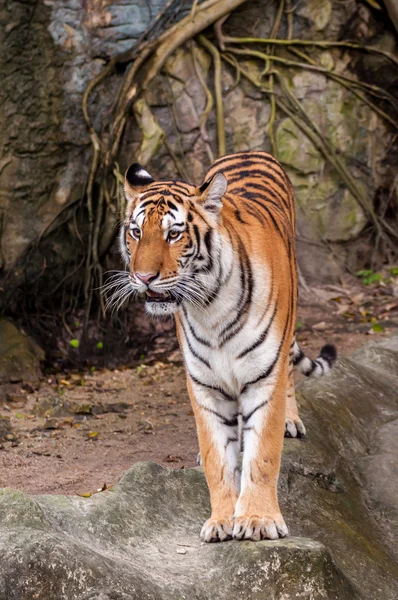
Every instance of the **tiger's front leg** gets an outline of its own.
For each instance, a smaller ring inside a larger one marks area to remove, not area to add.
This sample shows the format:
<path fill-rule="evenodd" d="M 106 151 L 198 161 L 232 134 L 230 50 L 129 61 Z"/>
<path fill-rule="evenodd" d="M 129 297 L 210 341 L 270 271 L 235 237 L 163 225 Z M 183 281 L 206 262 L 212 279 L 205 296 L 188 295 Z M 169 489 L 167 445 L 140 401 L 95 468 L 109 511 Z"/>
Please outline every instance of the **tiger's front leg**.
<path fill-rule="evenodd" d="M 235 511 L 233 537 L 237 539 L 249 539 L 257 541 L 263 539 L 276 539 L 287 535 L 288 531 L 280 510 L 277 495 L 277 487 L 284 436 L 287 375 L 287 366 L 280 365 L 279 373 L 272 382 L 271 378 L 250 385 L 242 392 L 241 399 L 243 450 L 241 489 Z"/>
<path fill-rule="evenodd" d="M 209 489 L 212 511 L 211 516 L 204 524 L 201 531 L 201 539 L 206 542 L 225 541 L 232 538 L 233 528 L 233 520 L 236 502 L 239 494 L 239 475 L 238 462 L 239 448 L 238 425 L 238 405 L 237 401 L 223 397 L 219 392 L 206 386 L 199 385 L 191 380 L 188 375 L 188 390 L 195 416 L 202 462 Z"/>

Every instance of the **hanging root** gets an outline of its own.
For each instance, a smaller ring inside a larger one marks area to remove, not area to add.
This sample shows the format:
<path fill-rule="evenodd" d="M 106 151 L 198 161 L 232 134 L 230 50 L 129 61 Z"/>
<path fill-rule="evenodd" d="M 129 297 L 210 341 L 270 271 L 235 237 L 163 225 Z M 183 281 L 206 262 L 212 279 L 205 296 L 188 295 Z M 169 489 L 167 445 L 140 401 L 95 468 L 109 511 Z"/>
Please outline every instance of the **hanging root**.
<path fill-rule="evenodd" d="M 171 13 L 175 14 L 179 7 L 177 0 L 169 0 L 132 49 L 111 60 L 101 73 L 89 83 L 83 96 L 82 108 L 93 148 L 92 162 L 88 174 L 85 199 L 88 218 L 88 245 L 85 266 L 84 290 L 86 301 L 86 321 L 89 317 L 94 287 L 102 284 L 102 269 L 99 252 L 107 210 L 120 214 L 124 203 L 120 185 L 122 179 L 117 162 L 122 137 L 128 117 L 136 109 L 139 101 L 145 102 L 145 96 L 152 82 L 164 69 L 167 59 L 183 44 L 195 38 L 211 57 L 214 76 L 212 94 L 201 71 L 196 54 L 197 48 L 192 40 L 190 48 L 195 71 L 206 96 L 206 105 L 200 123 L 200 132 L 204 140 L 210 164 L 215 159 L 206 128 L 208 118 L 215 105 L 217 129 L 217 156 L 226 154 L 226 141 L 222 92 L 222 63 L 233 69 L 235 75 L 234 88 L 243 77 L 270 99 L 270 113 L 268 129 L 273 154 L 278 155 L 275 125 L 278 113 L 288 116 L 323 155 L 350 191 L 372 224 L 378 240 L 383 240 L 385 247 L 394 252 L 398 233 L 385 219 L 383 214 L 376 214 L 372 201 L 357 183 L 332 145 L 313 121 L 293 92 L 283 69 L 297 69 L 315 72 L 346 88 L 390 126 L 398 129 L 398 101 L 381 87 L 362 82 L 352 77 L 321 65 L 306 53 L 306 49 L 315 48 L 320 52 L 330 48 L 339 48 L 346 51 L 376 54 L 397 66 L 398 61 L 393 54 L 375 47 L 342 41 L 321 41 L 292 39 L 295 7 L 290 0 L 280 0 L 269 38 L 231 37 L 223 34 L 222 26 L 229 14 L 246 0 L 219 0 L 193 1 L 190 14 L 168 28 Z M 90 98 L 94 90 L 112 74 L 119 62 L 129 65 L 120 88 L 106 135 L 95 130 L 89 112 Z M 187 178 L 184 162 L 173 149 L 158 124 L 147 101 L 147 116 L 158 130 L 160 143 L 165 145 L 181 176 Z M 243 60 L 262 61 L 265 67 L 258 77 L 245 68 Z M 278 38 L 278 34 L 284 14 L 287 22 L 287 39 Z M 213 24 L 217 46 L 205 36 L 204 31 Z M 176 130 L 176 119 L 171 106 L 169 106 Z M 148 162 L 157 148 L 146 155 Z M 329 361 L 321 354 L 319 360 Z M 108 234 L 107 245 L 112 241 Z M 101 311 L 106 308 L 100 302 Z"/>

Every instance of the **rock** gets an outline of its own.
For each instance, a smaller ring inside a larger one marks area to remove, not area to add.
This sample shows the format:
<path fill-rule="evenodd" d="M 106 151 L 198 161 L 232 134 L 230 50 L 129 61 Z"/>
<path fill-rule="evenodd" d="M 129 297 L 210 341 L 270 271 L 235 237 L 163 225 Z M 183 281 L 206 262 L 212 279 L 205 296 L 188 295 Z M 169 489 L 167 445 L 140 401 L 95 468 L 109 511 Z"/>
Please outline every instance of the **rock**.
<path fill-rule="evenodd" d="M 388 523 L 387 530 L 398 531 L 398 463 L 397 459 L 398 453 L 398 419 L 387 423 L 376 430 L 368 454 L 357 461 L 365 486 L 369 493 L 369 498 L 372 508 L 380 520 L 381 524 Z M 392 544 L 394 542 L 393 536 L 390 535 Z"/>
<path fill-rule="evenodd" d="M 110 2 L 63 0 L 42 2 L 10 0 L 0 11 L 0 30 L 2 38 L 1 70 L 4 75 L 0 96 L 2 141 L 0 145 L 1 219 L 0 267 L 7 278 L 0 303 L 13 307 L 18 300 L 14 290 L 24 282 L 32 296 L 36 287 L 47 292 L 80 262 L 79 243 L 69 227 L 59 227 L 59 217 L 65 218 L 84 194 L 93 149 L 80 105 L 86 85 L 97 76 L 112 57 L 131 48 L 164 4 L 164 0 L 115 0 Z M 151 172 L 164 178 L 176 175 L 176 166 L 163 144 L 163 134 L 148 111 L 150 106 L 176 158 L 182 163 L 189 179 L 199 184 L 217 148 L 215 110 L 210 113 L 205 133 L 200 131 L 207 94 L 197 76 L 189 46 L 184 46 L 172 55 L 151 88 L 146 103 L 143 98 L 136 106 L 135 116 L 128 121 L 118 162 L 121 172 L 133 160 L 151 161 Z M 371 196 L 392 188 L 395 168 L 388 130 L 349 90 L 318 74 L 277 64 L 316 126 L 327 136 L 357 182 L 365 186 Z M 279 114 L 275 123 L 280 154 L 296 187 L 299 233 L 313 242 L 324 238 L 336 244 L 355 238 L 363 229 L 366 221 L 362 210 L 318 151 L 289 120 Z M 395 52 L 393 34 L 386 24 L 381 34 L 379 20 L 359 2 L 333 3 L 329 0 L 307 0 L 294 11 L 294 38 L 321 40 L 353 39 Z M 270 103 L 243 79 L 235 86 L 235 70 L 224 66 L 222 80 L 227 151 L 254 149 L 271 150 L 269 137 Z M 314 54 L 323 66 L 346 74 L 360 66 L 359 79 L 368 83 L 376 82 L 392 90 L 397 78 L 394 67 L 377 55 L 334 51 Z M 260 3 L 244 3 L 224 25 L 225 34 L 268 36 L 275 18 L 277 3 L 264 10 Z M 105 131 L 125 72 L 120 68 L 91 94 L 89 109 L 96 131 Z M 208 87 L 213 89 L 213 71 L 209 54 L 197 45 L 192 51 Z M 325 257 L 310 246 L 310 259 L 301 254 L 305 274 L 315 275 L 325 271 Z M 114 232 L 117 216 L 108 211 L 100 250 L 105 252 Z M 264 65 L 244 60 L 245 68 L 259 74 Z M 336 277 L 340 268 L 328 269 L 328 277 Z M 282 19 L 280 35 L 286 36 L 286 21 Z M 189 9 L 180 8 L 177 18 L 181 18 Z M 29 248 L 29 269 L 23 262 Z M 340 262 L 349 260 L 344 252 Z"/>
<path fill-rule="evenodd" d="M 6 396 L 6 402 L 9 403 L 16 405 L 22 405 L 26 404 L 27 400 L 27 397 L 20 394 L 13 394 L 7 393 Z"/>
<path fill-rule="evenodd" d="M 60 417 L 66 417 L 72 415 L 73 413 L 72 407 L 70 402 L 61 397 L 50 397 L 37 398 L 33 409 L 34 413 L 38 416 L 47 418 Z"/>
<path fill-rule="evenodd" d="M 0 65 L 4 78 L 0 96 L 2 141 L 0 145 L 0 167 L 1 187 L 0 212 L 2 217 L 0 257 L 0 265 L 8 276 L 4 296 L 10 304 L 14 302 L 13 291 L 16 284 L 26 281 L 34 282 L 42 267 L 42 259 L 32 254 L 28 270 L 18 263 L 26 250 L 45 233 L 50 234 L 57 222 L 57 217 L 83 196 L 88 172 L 81 166 L 90 162 L 92 148 L 81 108 L 82 95 L 89 81 L 101 71 L 109 57 L 130 49 L 165 3 L 160 0 L 129 2 L 117 0 L 108 5 L 90 0 L 85 4 L 71 0 L 50 1 L 37 4 L 34 0 L 21 3 L 17 0 L 11 0 L 0 12 L 2 50 Z M 47 254 L 47 267 L 54 268 L 76 258 L 76 249 L 70 244 L 62 243 L 62 232 L 57 228 L 57 238 L 48 240 L 41 250 Z M 120 83 L 120 77 L 114 77 L 101 92 L 101 111 L 93 110 L 95 125 L 99 126 L 104 116 L 111 108 Z M 98 107 L 98 100 L 94 95 L 93 101 Z"/>
<path fill-rule="evenodd" d="M 136 463 L 113 488 L 89 497 L 31 496 L 8 489 L 0 490 L 0 600 L 99 600 L 209 600 L 240 600 L 376 600 L 395 600 L 398 575 L 397 531 L 398 497 L 396 485 L 398 356 L 397 338 L 372 343 L 349 358 L 341 358 L 330 374 L 321 379 L 305 381 L 298 389 L 302 417 L 308 430 L 306 439 L 285 439 L 280 482 L 281 508 L 293 536 L 284 540 L 254 543 L 230 541 L 222 544 L 204 545 L 199 542 L 200 526 L 209 514 L 208 493 L 202 469 L 169 470 L 152 463 Z"/>
<path fill-rule="evenodd" d="M 298 208 L 298 228 L 302 236 L 315 241 L 326 239 L 333 242 L 345 241 L 353 238 L 361 232 L 367 222 L 364 212 L 350 191 L 341 185 L 341 179 L 331 168 L 322 154 L 296 125 L 289 118 L 282 120 L 277 129 L 278 156 L 281 162 L 285 166 L 295 189 L 295 195 Z M 294 89 L 300 99 L 307 114 L 336 151 L 344 153 L 346 166 L 354 178 L 358 186 L 365 190 L 372 196 L 375 172 L 364 173 L 362 169 L 356 169 L 354 162 L 369 164 L 376 168 L 378 156 L 373 154 L 379 151 L 383 143 L 381 139 L 376 151 L 373 141 L 376 133 L 371 111 L 357 99 L 353 98 L 348 90 L 344 90 L 336 83 L 311 72 L 295 71 L 293 75 Z M 368 127 L 358 127 L 357 118 L 368 123 Z M 384 132 L 383 124 L 379 123 L 378 127 Z"/>
<path fill-rule="evenodd" d="M 0 383 L 14 383 L 24 381 L 37 384 L 41 376 L 40 361 L 43 361 L 45 357 L 43 350 L 30 338 L 17 329 L 8 319 L 0 319 Z"/>
<path fill-rule="evenodd" d="M 62 397 L 53 397 L 42 397 L 37 399 L 33 409 L 37 416 L 49 418 L 56 417 L 65 417 L 75 415 L 93 415 L 109 413 L 123 413 L 132 405 L 125 402 L 116 402 L 84 404 L 77 402 L 72 402 L 67 400 Z"/>
<path fill-rule="evenodd" d="M 17 439 L 15 434 L 12 429 L 10 416 L 0 415 L 0 442 L 9 441 L 14 441 Z"/>
<path fill-rule="evenodd" d="M 203 473 L 198 470 L 169 470 L 151 463 L 137 463 L 125 474 L 117 487 L 88 498 L 52 496 L 30 496 L 7 489 L 0 491 L 0 600 L 29 600 L 34 597 L 40 600 L 65 600 L 102 598 L 108 600 L 146 599 L 157 600 L 204 600 L 214 596 L 215 581 L 218 599 L 269 599 L 306 598 L 316 600 L 353 600 L 357 597 L 351 585 L 335 565 L 329 553 L 321 543 L 305 538 L 292 538 L 277 542 L 243 543 L 233 542 L 216 545 L 203 545 L 198 538 L 200 527 L 208 512 L 208 496 Z M 183 546 L 185 554 L 178 552 Z"/>

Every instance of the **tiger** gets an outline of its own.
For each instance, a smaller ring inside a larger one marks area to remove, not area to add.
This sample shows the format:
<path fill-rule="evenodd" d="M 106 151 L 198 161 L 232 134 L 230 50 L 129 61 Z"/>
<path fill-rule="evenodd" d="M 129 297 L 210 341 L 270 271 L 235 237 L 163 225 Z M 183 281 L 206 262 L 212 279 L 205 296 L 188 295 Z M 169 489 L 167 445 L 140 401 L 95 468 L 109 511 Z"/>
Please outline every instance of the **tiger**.
<path fill-rule="evenodd" d="M 211 515 L 203 525 L 200 536 L 203 541 L 279 539 L 289 534 L 279 507 L 277 488 L 284 435 L 299 438 L 307 432 L 299 415 L 294 392 L 293 366 L 305 374 L 317 376 L 328 373 L 337 357 L 336 348 L 330 344 L 324 345 L 317 360 L 307 358 L 295 339 L 296 309 L 298 290 L 295 250 L 295 212 L 293 188 L 281 164 L 271 155 L 262 151 L 249 151 L 224 156 L 215 161 L 199 187 L 181 180 L 156 181 L 139 163 L 131 164 L 125 175 L 126 210 L 120 233 L 120 250 L 126 265 L 127 289 L 122 296 L 145 293 L 145 310 L 153 318 L 174 315 L 178 340 L 185 363 L 188 392 L 195 418 L 202 463 L 210 495 Z"/>

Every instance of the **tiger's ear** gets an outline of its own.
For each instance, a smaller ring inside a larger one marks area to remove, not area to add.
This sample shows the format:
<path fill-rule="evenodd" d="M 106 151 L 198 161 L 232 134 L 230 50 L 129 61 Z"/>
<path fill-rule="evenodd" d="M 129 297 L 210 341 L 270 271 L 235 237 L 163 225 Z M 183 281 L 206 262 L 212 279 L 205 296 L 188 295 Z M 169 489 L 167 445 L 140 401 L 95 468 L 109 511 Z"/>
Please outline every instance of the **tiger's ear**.
<path fill-rule="evenodd" d="M 125 181 L 124 188 L 127 199 L 130 200 L 134 199 L 138 194 L 143 192 L 146 186 L 147 186 L 154 182 L 154 180 L 150 174 L 138 163 L 133 163 L 128 169 L 125 175 Z"/>
<path fill-rule="evenodd" d="M 217 173 L 211 178 L 203 183 L 198 189 L 198 194 L 200 197 L 200 201 L 202 205 L 208 212 L 212 213 L 218 218 L 222 208 L 222 199 L 227 189 L 227 180 L 225 176 L 222 172 Z"/>

